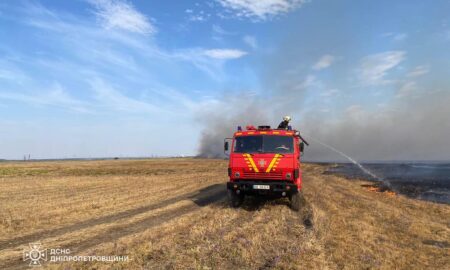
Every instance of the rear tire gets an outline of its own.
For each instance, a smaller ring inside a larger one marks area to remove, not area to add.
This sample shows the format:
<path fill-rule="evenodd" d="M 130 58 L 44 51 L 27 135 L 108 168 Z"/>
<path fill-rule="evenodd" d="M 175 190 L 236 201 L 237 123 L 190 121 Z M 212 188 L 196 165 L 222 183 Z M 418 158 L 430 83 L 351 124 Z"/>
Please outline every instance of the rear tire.
<path fill-rule="evenodd" d="M 244 199 L 244 195 L 240 194 L 236 194 L 235 191 L 231 190 L 228 190 L 228 196 L 230 204 L 231 207 L 236 208 L 240 206 L 243 203 Z"/>
<path fill-rule="evenodd" d="M 290 205 L 291 209 L 295 211 L 299 211 L 302 207 L 304 204 L 304 200 L 303 193 L 302 191 L 298 191 L 298 192 L 290 196 Z"/>

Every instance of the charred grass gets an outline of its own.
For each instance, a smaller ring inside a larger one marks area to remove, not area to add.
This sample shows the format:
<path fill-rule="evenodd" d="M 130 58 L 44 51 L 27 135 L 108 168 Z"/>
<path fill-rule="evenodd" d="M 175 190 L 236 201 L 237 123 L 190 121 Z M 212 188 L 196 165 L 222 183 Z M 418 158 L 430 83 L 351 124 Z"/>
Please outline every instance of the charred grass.
<path fill-rule="evenodd" d="M 226 160 L 174 159 L 50 162 L 0 163 L 0 268 L 26 268 L 21 252 L 29 243 L 38 241 L 48 248 L 69 248 L 72 255 L 127 255 L 130 261 L 111 263 L 91 262 L 45 263 L 46 268 L 57 269 L 315 269 L 442 269 L 449 268 L 450 206 L 414 200 L 401 196 L 389 196 L 382 192 L 370 192 L 364 185 L 370 184 L 363 181 L 348 181 L 340 177 L 323 174 L 327 167 L 313 164 L 304 164 L 304 206 L 300 212 L 289 210 L 287 199 L 267 200 L 248 198 L 240 209 L 233 209 L 228 206 L 225 193 L 226 171 Z"/>

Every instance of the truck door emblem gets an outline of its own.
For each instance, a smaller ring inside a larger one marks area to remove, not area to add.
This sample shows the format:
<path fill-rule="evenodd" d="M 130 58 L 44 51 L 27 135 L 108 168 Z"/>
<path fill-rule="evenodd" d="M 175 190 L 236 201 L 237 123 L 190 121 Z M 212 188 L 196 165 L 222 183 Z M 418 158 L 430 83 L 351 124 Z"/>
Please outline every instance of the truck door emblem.
<path fill-rule="evenodd" d="M 267 163 L 266 160 L 262 159 L 261 158 L 258 162 L 258 163 L 260 166 L 261 167 L 265 167 Z"/>

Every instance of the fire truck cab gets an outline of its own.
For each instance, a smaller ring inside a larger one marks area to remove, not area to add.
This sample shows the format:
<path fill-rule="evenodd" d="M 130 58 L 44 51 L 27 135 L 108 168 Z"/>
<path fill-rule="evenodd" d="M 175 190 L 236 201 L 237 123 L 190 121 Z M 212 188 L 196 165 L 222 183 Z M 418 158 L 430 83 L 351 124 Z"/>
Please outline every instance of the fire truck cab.
<path fill-rule="evenodd" d="M 245 196 L 248 195 L 274 197 L 287 197 L 290 201 L 291 208 L 297 212 L 300 208 L 303 200 L 302 196 L 301 155 L 304 149 L 304 142 L 298 131 L 292 130 L 289 126 L 288 130 L 280 129 L 271 129 L 270 126 L 260 126 L 257 128 L 248 125 L 245 131 L 240 126 L 231 138 L 225 139 L 224 146 L 225 153 L 229 155 L 229 162 L 228 171 L 229 181 L 227 184 L 228 196 L 232 207 L 239 207 L 243 202 Z"/>

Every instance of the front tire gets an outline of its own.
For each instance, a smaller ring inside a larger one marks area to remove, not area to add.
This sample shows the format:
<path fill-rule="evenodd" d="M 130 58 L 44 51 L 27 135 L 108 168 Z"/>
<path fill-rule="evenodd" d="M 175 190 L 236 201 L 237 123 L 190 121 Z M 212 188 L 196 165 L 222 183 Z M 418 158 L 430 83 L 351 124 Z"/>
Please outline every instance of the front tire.
<path fill-rule="evenodd" d="M 240 194 L 236 194 L 233 190 L 228 190 L 228 194 L 229 202 L 231 207 L 236 208 L 243 204 L 244 199 L 244 195 Z"/>
<path fill-rule="evenodd" d="M 303 191 L 299 191 L 298 192 L 290 196 L 290 205 L 291 209 L 297 212 L 301 209 L 304 203 Z"/>

